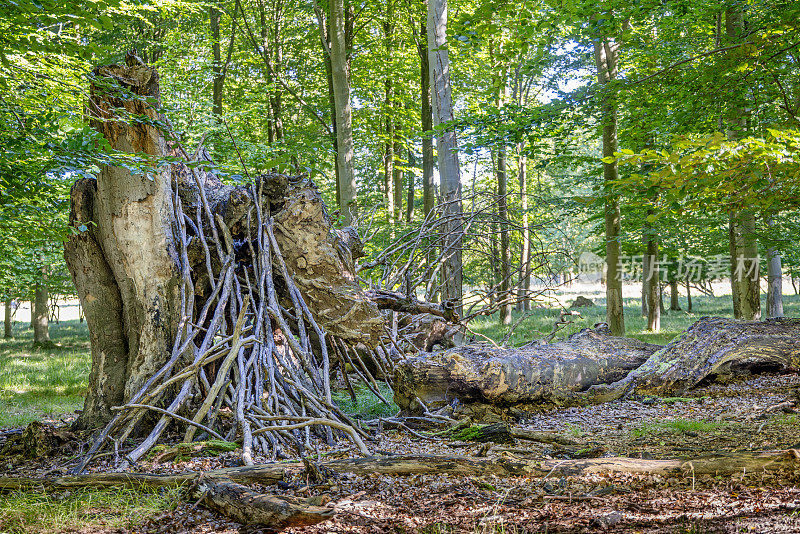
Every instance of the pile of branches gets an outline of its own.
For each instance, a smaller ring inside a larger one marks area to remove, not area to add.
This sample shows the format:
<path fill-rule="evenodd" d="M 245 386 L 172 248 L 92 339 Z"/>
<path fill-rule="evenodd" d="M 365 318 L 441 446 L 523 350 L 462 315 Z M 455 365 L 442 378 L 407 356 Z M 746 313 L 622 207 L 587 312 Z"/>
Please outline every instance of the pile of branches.
<path fill-rule="evenodd" d="M 376 375 L 389 382 L 399 350 L 392 350 L 390 334 L 372 344 L 328 334 L 295 282 L 276 237 L 274 214 L 275 189 L 287 196 L 319 195 L 310 179 L 275 174 L 259 176 L 253 184 L 231 190 L 200 169 L 178 164 L 183 172 L 174 172 L 174 235 L 178 237 L 179 251 L 181 320 L 169 360 L 121 407 L 95 440 L 75 471 L 82 472 L 95 455 L 110 442 L 115 448 L 140 431 L 140 425 L 154 413 L 160 417 L 142 442 L 122 457 L 124 464 L 134 464 L 156 444 L 170 423 L 177 420 L 185 429 L 183 440 L 188 442 L 201 436 L 223 440 L 241 437 L 243 463 L 253 465 L 255 455 L 278 457 L 288 448 L 300 453 L 312 449 L 312 441 L 318 438 L 332 445 L 338 436 L 350 440 L 362 454 L 370 454 L 364 442 L 370 436 L 332 401 L 331 378 L 338 369 L 352 393 L 348 371 L 354 371 L 374 393 L 384 400 L 377 384 Z M 224 190 L 230 203 L 225 218 L 214 210 L 206 192 Z M 231 197 L 248 208 L 239 223 L 230 228 Z M 183 208 L 187 195 L 200 197 L 194 215 L 189 215 Z"/>

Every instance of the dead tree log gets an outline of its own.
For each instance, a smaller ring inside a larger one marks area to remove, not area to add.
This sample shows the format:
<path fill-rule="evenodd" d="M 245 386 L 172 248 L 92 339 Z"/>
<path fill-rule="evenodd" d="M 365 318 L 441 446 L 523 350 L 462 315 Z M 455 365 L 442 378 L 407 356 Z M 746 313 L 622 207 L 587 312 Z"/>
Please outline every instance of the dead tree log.
<path fill-rule="evenodd" d="M 332 517 L 334 512 L 332 508 L 316 506 L 306 501 L 295 498 L 262 494 L 227 479 L 203 476 L 192 493 L 194 497 L 199 498 L 204 506 L 245 525 L 261 525 L 277 530 L 295 526 L 306 526 L 316 524 Z"/>
<path fill-rule="evenodd" d="M 717 376 L 764 370 L 785 371 L 800 369 L 800 320 L 783 318 L 754 322 L 717 318 L 702 318 L 680 336 L 665 346 L 652 345 L 632 339 L 612 337 L 603 329 L 585 330 L 558 343 L 531 345 L 517 349 L 498 349 L 483 345 L 464 346 L 440 353 L 423 353 L 400 364 L 397 369 L 395 401 L 409 413 L 456 403 L 456 414 L 486 419 L 488 413 L 505 416 L 516 410 L 530 410 L 554 404 L 580 404 L 610 401 L 632 392 L 653 395 L 673 395 L 682 393 Z"/>
<path fill-rule="evenodd" d="M 486 411 L 493 412 L 512 406 L 518 409 L 525 405 L 564 401 L 596 384 L 610 384 L 622 378 L 643 363 L 661 347 L 633 339 L 610 336 L 606 327 L 584 330 L 563 341 L 550 344 L 533 344 L 516 349 L 500 349 L 483 344 L 462 346 L 439 353 L 423 353 L 398 364 L 395 380 L 395 400 L 402 409 L 411 412 L 418 412 L 426 407 L 432 409 L 455 403 L 458 416 L 471 415 L 476 419 L 485 419 Z"/>
<path fill-rule="evenodd" d="M 764 321 L 740 321 L 723 318 L 701 318 L 686 331 L 660 350 L 656 352 L 643 364 L 614 384 L 594 387 L 588 393 L 588 399 L 598 402 L 619 398 L 631 392 L 653 395 L 672 395 L 684 393 L 701 383 L 718 377 L 762 371 L 795 371 L 800 368 L 800 319 L 775 318 Z"/>

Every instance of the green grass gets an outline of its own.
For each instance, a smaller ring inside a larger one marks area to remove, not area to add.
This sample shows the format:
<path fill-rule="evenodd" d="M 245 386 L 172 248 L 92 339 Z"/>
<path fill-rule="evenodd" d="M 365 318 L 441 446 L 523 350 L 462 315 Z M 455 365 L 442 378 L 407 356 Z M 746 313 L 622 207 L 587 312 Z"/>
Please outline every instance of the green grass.
<path fill-rule="evenodd" d="M 661 317 L 661 331 L 657 333 L 647 331 L 647 319 L 641 316 L 641 300 L 637 298 L 624 298 L 624 313 L 627 336 L 658 344 L 666 344 L 701 317 L 706 316 L 732 317 L 731 295 L 722 295 L 715 297 L 697 295 L 692 297 L 694 310 L 690 313 L 685 311 L 665 311 Z M 518 346 L 549 335 L 560 314 L 560 308 L 554 306 L 533 309 L 514 331 L 510 341 L 512 346 Z M 604 293 L 596 291 L 592 294 L 585 294 L 595 302 L 596 307 L 580 308 L 581 318 L 559 332 L 556 337 L 561 338 L 598 323 L 606 322 Z M 498 313 L 490 316 L 480 317 L 470 323 L 470 328 L 478 333 L 498 341 L 502 340 L 510 327 L 500 325 Z M 800 317 L 800 295 L 784 295 L 784 312 L 787 317 Z M 687 306 L 685 295 L 680 297 L 680 305 L 685 310 Z M 512 324 L 516 323 L 521 314 L 514 310 Z M 578 294 L 565 296 L 567 306 Z M 762 310 L 767 305 L 762 301 Z M 669 306 L 669 301 L 665 298 L 665 304 Z"/>
<path fill-rule="evenodd" d="M 632 437 L 640 437 L 661 432 L 676 433 L 686 433 L 690 432 L 703 433 L 712 432 L 724 427 L 727 424 L 723 423 L 704 421 L 680 419 L 675 420 L 655 423 L 645 423 L 630 432 Z"/>
<path fill-rule="evenodd" d="M 378 382 L 379 390 L 381 394 L 391 404 L 387 405 L 382 401 L 364 385 L 360 383 L 354 386 L 354 391 L 356 395 L 356 403 L 353 402 L 347 390 L 342 390 L 333 392 L 333 401 L 346 413 L 360 419 L 375 419 L 379 417 L 392 417 L 398 413 L 399 408 L 393 401 L 393 393 L 390 387 L 383 382 Z"/>
<path fill-rule="evenodd" d="M 174 509 L 180 501 L 181 489 L 161 491 L 141 491 L 129 488 L 111 489 L 92 489 L 82 488 L 69 491 L 51 494 L 34 492 L 17 492 L 0 495 L 0 533 L 53 533 L 74 530 L 92 530 L 92 528 L 117 529 L 132 526 L 155 514 Z"/>
<path fill-rule="evenodd" d="M 57 346 L 47 349 L 33 349 L 32 331 L 25 324 L 15 323 L 14 338 L 9 340 L 0 339 L 0 428 L 24 426 L 33 421 L 54 418 L 82 407 L 91 364 L 90 349 L 86 324 L 75 321 L 62 321 L 58 324 L 50 323 L 50 336 Z"/>

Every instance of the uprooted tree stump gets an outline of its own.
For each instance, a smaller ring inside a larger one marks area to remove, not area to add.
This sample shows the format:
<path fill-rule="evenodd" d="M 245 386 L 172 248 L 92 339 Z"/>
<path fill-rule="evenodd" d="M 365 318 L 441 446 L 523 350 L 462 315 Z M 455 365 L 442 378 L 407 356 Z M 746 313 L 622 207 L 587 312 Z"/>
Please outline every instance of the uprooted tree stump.
<path fill-rule="evenodd" d="M 594 403 L 614 400 L 634 391 L 640 394 L 669 395 L 680 394 L 711 378 L 748 371 L 772 370 L 784 371 L 800 369 L 800 319 L 772 319 L 760 323 L 717 318 L 702 318 L 675 340 L 663 347 L 628 338 L 612 337 L 605 327 L 584 330 L 563 341 L 549 344 L 533 344 L 516 349 L 499 349 L 486 345 L 463 346 L 439 353 L 423 353 L 398 364 L 395 382 L 395 401 L 407 412 L 417 412 L 450 405 L 457 416 L 469 415 L 477 420 L 492 420 L 527 411 L 535 411 L 544 406 Z"/>
<path fill-rule="evenodd" d="M 354 229 L 334 229 L 319 193 L 310 178 L 272 174 L 257 176 L 249 184 L 225 185 L 208 168 L 211 160 L 200 146 L 189 155 L 159 112 L 158 73 L 131 54 L 124 64 L 96 68 L 88 106 L 91 122 L 110 145 L 109 164 L 102 167 L 97 179 L 79 179 L 72 188 L 70 223 L 74 231 L 65 246 L 65 257 L 87 318 L 92 345 L 92 370 L 84 409 L 75 426 L 82 429 L 105 426 L 76 470 L 81 471 L 103 446 L 137 436 L 145 439 L 123 459 L 134 464 L 160 439 L 168 425 L 176 422 L 185 430 L 184 442 L 200 437 L 219 440 L 243 439 L 242 459 L 249 465 L 257 452 L 273 457 L 283 449 L 305 450 L 311 437 L 330 441 L 340 435 L 352 441 L 362 454 L 369 453 L 362 440 L 368 436 L 331 401 L 330 375 L 338 368 L 354 367 L 375 390 L 375 378 L 362 360 L 365 355 L 384 377 L 392 377 L 391 343 L 380 307 L 360 289 L 352 262 L 362 246 Z"/>

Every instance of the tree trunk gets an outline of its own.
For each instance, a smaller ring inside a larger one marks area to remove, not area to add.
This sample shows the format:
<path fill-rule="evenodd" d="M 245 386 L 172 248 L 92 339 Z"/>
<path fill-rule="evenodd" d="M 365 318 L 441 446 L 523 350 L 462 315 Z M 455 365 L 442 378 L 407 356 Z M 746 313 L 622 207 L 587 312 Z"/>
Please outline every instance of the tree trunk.
<path fill-rule="evenodd" d="M 737 238 L 736 215 L 733 211 L 729 213 L 728 229 L 729 245 L 730 267 L 730 281 L 731 289 L 733 314 L 734 318 L 739 319 L 743 318 L 741 304 L 741 293 L 737 270 L 737 265 L 739 256 L 737 248 Z"/>
<path fill-rule="evenodd" d="M 768 271 L 767 318 L 780 317 L 784 315 L 783 309 L 782 288 L 782 275 L 781 254 L 774 248 L 769 248 L 767 253 Z"/>
<path fill-rule="evenodd" d="M 732 274 L 732 286 L 735 317 L 747 320 L 758 320 L 761 316 L 759 264 L 755 214 L 752 210 L 744 208 L 732 212 L 730 221 Z M 738 140 L 746 135 L 748 124 L 748 96 L 732 90 L 732 100 L 727 121 L 727 135 L 730 140 Z M 742 43 L 747 37 L 747 30 L 742 6 L 728 7 L 725 13 L 725 28 L 727 44 Z"/>
<path fill-rule="evenodd" d="M 682 335 L 676 338 L 621 381 L 608 387 L 599 387 L 591 400 L 604 401 L 619 397 L 632 391 L 640 394 L 663 395 L 681 395 L 706 380 L 721 376 L 739 375 L 747 371 L 790 371 L 800 366 L 800 319 L 777 318 L 761 322 L 740 321 L 721 318 L 702 318 L 696 322 Z"/>
<path fill-rule="evenodd" d="M 124 167 L 102 167 L 94 188 L 79 181 L 73 190 L 73 225 L 88 218 L 96 225 L 70 237 L 65 248 L 65 257 L 82 300 L 93 337 L 98 336 L 97 345 L 93 344 L 93 357 L 100 367 L 92 372 L 92 383 L 98 389 L 89 392 L 84 409 L 78 422 L 78 426 L 93 426 L 107 419 L 111 406 L 131 397 L 169 359 L 180 319 L 179 295 L 180 277 L 176 261 L 172 175 L 168 166 L 146 175 L 132 173 Z M 149 102 L 159 100 L 158 73 L 130 54 L 125 65 L 100 66 L 95 72 L 98 82 L 92 85 L 89 107 L 93 126 L 106 138 L 114 149 L 130 153 L 143 153 L 159 158 L 166 156 L 168 152 L 163 134 L 156 126 L 142 123 L 131 125 L 117 117 L 115 109 L 122 107 L 129 113 L 155 120 L 162 119 Z M 142 99 L 121 99 L 118 90 L 107 86 L 117 83 Z M 121 367 L 126 371 L 122 377 L 105 374 L 119 372 Z"/>
<path fill-rule="evenodd" d="M 500 298 L 504 302 L 500 307 L 499 321 L 501 325 L 507 326 L 512 324 L 512 306 L 509 302 L 513 297 L 511 279 L 511 254 L 509 238 L 508 189 L 507 164 L 507 152 L 505 144 L 498 147 L 496 172 L 498 201 L 498 216 L 500 235 L 500 254 L 499 258 L 500 266 L 499 274 L 500 284 L 499 288 Z M 498 73 L 496 81 L 497 90 L 495 104 L 498 109 L 503 105 L 506 98 L 506 68 L 498 68 Z M 494 63 L 491 45 L 490 42 L 490 57 Z"/>
<path fill-rule="evenodd" d="M 395 159 L 392 176 L 394 200 L 394 220 L 400 222 L 403 204 L 403 172 L 399 165 L 398 165 L 401 153 L 400 130 L 397 125 L 393 128 L 394 142 L 394 147 L 393 151 Z"/>
<path fill-rule="evenodd" d="M 586 329 L 561 342 L 550 344 L 532 344 L 516 349 L 495 349 L 485 345 L 467 345 L 438 353 L 423 353 L 400 364 L 397 371 L 395 386 L 395 402 L 404 410 L 412 412 L 420 410 L 419 399 L 430 409 L 438 408 L 458 399 L 457 416 L 472 415 L 480 419 L 487 413 L 503 412 L 505 407 L 511 406 L 519 410 L 536 403 L 561 402 L 596 384 L 616 382 L 643 363 L 661 347 L 634 339 L 612 337 L 606 329 Z"/>
<path fill-rule="evenodd" d="M 453 417 L 470 416 L 477 420 L 492 420 L 523 415 L 543 406 L 605 402 L 619 398 L 631 392 L 652 395 L 680 395 L 708 379 L 751 371 L 790 371 L 800 366 L 800 319 L 775 319 L 764 322 L 746 322 L 717 318 L 704 318 L 699 320 L 682 335 L 663 347 L 632 339 L 611 336 L 609 330 L 584 330 L 563 341 L 551 344 L 530 344 L 517 349 L 495 349 L 485 345 L 468 345 L 437 353 L 422 353 L 399 364 L 395 386 L 395 401 L 406 412 L 421 412 L 420 399 L 429 410 L 454 405 Z"/>
<path fill-rule="evenodd" d="M 407 185 L 406 208 L 406 222 L 411 223 L 413 219 L 415 195 L 415 175 L 413 170 L 417 165 L 412 146 L 409 146 L 408 151 L 408 165 L 409 169 L 407 173 Z"/>
<path fill-rule="evenodd" d="M 4 304 L 4 339 L 10 339 L 13 337 L 12 326 L 12 300 L 10 297 L 6 297 Z"/>
<path fill-rule="evenodd" d="M 678 282 L 677 278 L 673 275 L 670 280 L 670 311 L 680 311 L 678 286 Z"/>
<path fill-rule="evenodd" d="M 517 147 L 518 161 L 518 175 L 522 216 L 522 239 L 520 261 L 520 277 L 518 291 L 518 297 L 519 301 L 517 305 L 518 311 L 523 312 L 530 310 L 530 300 L 529 296 L 531 279 L 530 256 L 530 230 L 529 225 L 527 185 L 527 159 L 522 153 L 523 146 L 520 142 Z"/>
<path fill-rule="evenodd" d="M 687 311 L 691 313 L 693 309 L 691 291 L 691 286 L 690 281 L 687 277 L 685 284 L 687 299 Z"/>
<path fill-rule="evenodd" d="M 46 269 L 42 268 L 42 280 L 37 283 L 35 290 L 35 295 L 32 319 L 34 335 L 34 347 L 48 347 L 52 346 L 49 333 L 49 299 L 46 274 Z"/>
<path fill-rule="evenodd" d="M 650 266 L 649 239 L 646 233 L 643 237 L 643 241 L 645 252 L 642 257 L 642 263 L 641 267 L 642 271 L 641 302 L 641 313 L 642 317 L 647 318 L 648 316 L 648 308 L 649 274 Z M 647 228 L 645 225 L 645 232 Z"/>
<path fill-rule="evenodd" d="M 335 116 L 337 143 L 337 155 L 336 160 L 338 171 L 340 191 L 340 208 L 345 225 L 351 224 L 357 217 L 357 189 L 354 170 L 354 153 L 352 123 L 352 114 L 350 100 L 350 86 L 348 68 L 346 29 L 344 0 L 331 0 L 329 17 L 330 23 L 330 44 L 331 74 L 336 114 Z"/>
<path fill-rule="evenodd" d="M 624 335 L 625 331 L 622 290 L 622 277 L 618 265 L 621 252 L 620 241 L 620 213 L 619 198 L 610 191 L 610 183 L 619 179 L 617 160 L 611 163 L 603 163 L 603 173 L 606 186 L 605 217 L 606 263 L 607 268 L 606 283 L 606 321 L 615 335 Z M 617 101 L 611 86 L 617 75 L 617 65 L 619 46 L 612 38 L 605 36 L 595 40 L 594 47 L 598 81 L 604 89 L 605 93 L 602 105 L 603 157 L 613 158 L 618 149 L 617 126 Z"/>
<path fill-rule="evenodd" d="M 393 84 L 394 74 L 391 70 L 391 63 L 394 56 L 393 43 L 394 21 L 394 0 L 389 0 L 386 9 L 386 15 L 383 24 L 386 65 L 386 76 L 384 82 L 384 105 L 383 110 L 384 134 L 384 182 L 387 204 L 387 213 L 390 224 L 394 224 L 397 220 L 396 216 L 398 209 L 396 205 L 396 197 L 394 175 L 395 160 L 394 105 Z"/>
<path fill-rule="evenodd" d="M 447 124 L 454 120 L 446 26 L 448 13 L 447 0 L 428 0 L 428 18 L 427 29 L 429 62 L 432 96 L 432 107 L 435 126 L 445 126 L 437 136 L 438 162 L 442 193 L 443 213 L 449 220 L 443 242 L 443 251 L 444 263 L 441 272 L 443 280 L 443 300 L 453 301 L 459 314 L 463 314 L 462 289 L 462 252 L 463 230 L 460 170 L 455 129 Z"/>
<path fill-rule="evenodd" d="M 432 132 L 433 124 L 430 79 L 430 67 L 428 47 L 428 38 L 426 26 L 427 20 L 423 17 L 421 24 L 420 42 L 418 46 L 418 51 L 420 58 L 421 119 L 421 126 L 423 133 L 421 142 L 422 146 L 422 174 L 423 196 L 423 216 L 427 218 L 433 210 L 436 203 L 434 177 L 434 154 L 432 138 L 428 132 Z"/>
<path fill-rule="evenodd" d="M 740 309 L 740 317 L 746 320 L 759 320 L 761 316 L 760 289 L 760 267 L 757 241 L 755 233 L 755 214 L 749 210 L 743 210 L 737 213 L 734 222 L 734 228 L 736 255 L 734 273 L 736 280 L 735 287 L 737 291 Z"/>
<path fill-rule="evenodd" d="M 647 310 L 648 330 L 654 332 L 659 332 L 660 328 L 661 310 L 659 293 L 660 289 L 658 254 L 659 254 L 657 237 L 651 231 L 647 236 L 647 250 L 645 256 L 647 259 L 647 269 L 644 273 L 644 278 L 647 289 Z"/>

